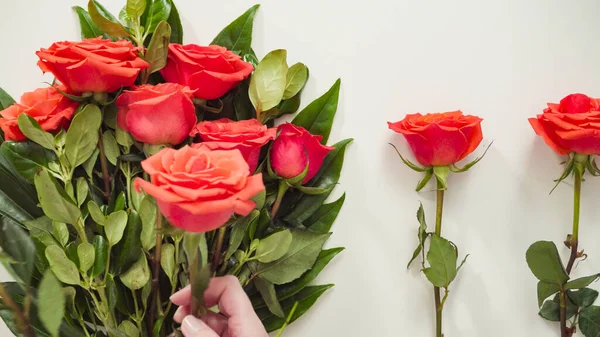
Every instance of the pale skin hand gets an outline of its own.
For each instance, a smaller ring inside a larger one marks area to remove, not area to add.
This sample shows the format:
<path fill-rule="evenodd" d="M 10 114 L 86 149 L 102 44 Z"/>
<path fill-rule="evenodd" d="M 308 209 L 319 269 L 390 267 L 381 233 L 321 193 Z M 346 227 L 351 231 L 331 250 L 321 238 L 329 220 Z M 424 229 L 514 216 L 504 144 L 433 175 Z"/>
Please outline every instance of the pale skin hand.
<path fill-rule="evenodd" d="M 218 305 L 220 315 L 211 311 L 200 320 L 190 315 L 190 302 L 191 290 L 189 286 L 172 295 L 171 300 L 174 304 L 179 306 L 174 316 L 174 320 L 182 324 L 182 332 L 185 337 L 268 337 L 266 330 L 254 310 L 249 299 L 240 284 L 237 278 L 233 276 L 212 278 L 204 295 L 205 304 L 208 308 Z"/>

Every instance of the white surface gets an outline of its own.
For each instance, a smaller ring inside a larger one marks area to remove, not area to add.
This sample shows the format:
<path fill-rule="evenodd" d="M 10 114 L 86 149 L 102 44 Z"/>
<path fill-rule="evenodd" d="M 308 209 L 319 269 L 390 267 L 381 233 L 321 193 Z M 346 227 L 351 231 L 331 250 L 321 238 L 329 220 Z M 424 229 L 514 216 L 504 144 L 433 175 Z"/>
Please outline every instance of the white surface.
<path fill-rule="evenodd" d="M 285 337 L 324 336 L 433 336 L 432 290 L 418 270 L 405 271 L 405 265 L 416 244 L 416 208 L 422 199 L 430 221 L 434 214 L 434 193 L 415 193 L 414 187 L 421 176 L 405 167 L 386 143 L 393 142 L 408 156 L 408 148 L 402 138 L 387 129 L 386 121 L 400 120 L 406 113 L 444 111 L 456 109 L 483 117 L 484 145 L 496 140 L 485 159 L 470 172 L 450 177 L 444 221 L 444 234 L 460 246 L 460 254 L 472 254 L 454 285 L 445 313 L 446 337 L 559 336 L 557 327 L 537 318 L 536 281 L 525 264 L 524 253 L 532 242 L 543 239 L 561 242 L 570 230 L 572 189 L 567 183 L 548 196 L 554 180 L 561 174 L 560 159 L 535 136 L 526 119 L 541 111 L 547 101 L 557 101 L 571 91 L 600 96 L 600 23 L 597 19 L 600 3 L 596 0 L 506 0 L 502 1 L 476 0 L 376 0 L 370 1 L 264 0 L 255 22 L 254 47 L 260 58 L 271 49 L 287 48 L 290 62 L 303 61 L 310 69 L 311 77 L 304 94 L 304 104 L 327 90 L 337 77 L 343 78 L 340 105 L 331 139 L 356 138 L 348 150 L 341 185 L 335 193 L 348 192 L 347 199 L 328 245 L 348 247 L 323 273 L 319 281 L 336 283 L 311 312 L 287 330 Z M 78 26 L 69 6 L 86 1 L 63 0 L 1 1 L 0 35 L 3 47 L 0 57 L 0 85 L 15 97 L 44 84 L 34 51 L 57 40 L 78 39 Z M 255 2 L 248 0 L 208 1 L 178 0 L 187 43 L 207 44 L 218 31 Z M 575 272 L 580 276 L 599 271 L 600 259 L 598 207 L 600 180 L 589 177 L 583 188 L 581 243 L 590 257 Z M 125 0 L 102 0 L 108 8 L 117 13 Z M 564 256 L 567 249 L 559 246 Z"/>

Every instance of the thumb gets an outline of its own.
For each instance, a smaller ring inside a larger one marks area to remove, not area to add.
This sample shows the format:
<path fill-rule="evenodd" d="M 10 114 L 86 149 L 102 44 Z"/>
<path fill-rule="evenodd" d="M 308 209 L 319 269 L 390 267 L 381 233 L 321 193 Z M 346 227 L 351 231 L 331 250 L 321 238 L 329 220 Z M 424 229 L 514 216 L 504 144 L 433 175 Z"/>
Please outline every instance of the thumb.
<path fill-rule="evenodd" d="M 187 337 L 218 337 L 220 336 L 205 323 L 199 319 L 191 315 L 187 315 L 183 320 L 181 329 L 184 336 Z"/>

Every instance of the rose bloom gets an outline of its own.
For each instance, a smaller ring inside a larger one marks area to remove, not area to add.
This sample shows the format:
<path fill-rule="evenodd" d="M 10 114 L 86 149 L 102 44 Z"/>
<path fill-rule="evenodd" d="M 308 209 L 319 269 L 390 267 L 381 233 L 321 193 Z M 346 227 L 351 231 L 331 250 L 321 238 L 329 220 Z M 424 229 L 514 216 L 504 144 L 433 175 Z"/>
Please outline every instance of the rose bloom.
<path fill-rule="evenodd" d="M 573 152 L 586 155 L 600 155 L 600 99 L 591 98 L 583 94 L 571 94 L 562 99 L 559 104 L 549 103 L 547 108 L 535 118 L 530 118 L 529 121 L 537 135 L 541 136 L 547 144 L 555 151 L 560 154 L 568 154 Z"/>
<path fill-rule="evenodd" d="M 138 54 L 139 48 L 133 46 L 131 42 L 124 40 L 113 41 L 99 37 L 84 40 L 80 42 L 56 42 L 47 49 L 43 48 L 36 53 L 39 58 L 38 66 L 45 72 L 50 72 L 62 83 L 73 92 L 112 92 L 133 85 L 140 71 L 149 67 L 148 63 L 141 59 Z"/>
<path fill-rule="evenodd" d="M 250 171 L 254 172 L 258 165 L 261 148 L 270 141 L 274 139 L 277 132 L 275 128 L 268 128 L 255 119 L 234 121 L 225 118 L 214 121 L 208 121 L 200 122 L 192 131 L 190 135 L 193 136 L 199 135 L 202 141 L 203 146 L 213 149 L 238 149 L 249 164 Z"/>
<path fill-rule="evenodd" d="M 134 183 L 135 189 L 144 191 L 155 198 L 162 213 L 172 225 L 193 232 L 207 232 L 218 228 L 227 222 L 234 213 L 245 216 L 253 210 L 255 205 L 251 198 L 265 189 L 261 174 L 249 176 L 250 172 L 248 165 L 238 150 L 210 150 L 206 148 L 193 148 L 186 146 L 178 150 L 166 148 L 142 162 L 143 170 L 150 175 L 150 182 L 137 177 Z"/>
<path fill-rule="evenodd" d="M 209 100 L 216 99 L 221 97 L 236 86 L 251 74 L 254 68 L 251 64 L 244 61 L 237 55 L 223 47 L 219 46 L 200 46 L 193 44 L 184 45 L 178 44 L 170 44 L 168 57 L 166 66 L 160 71 L 163 77 L 166 81 L 186 85 L 195 90 L 195 96 L 200 99 Z"/>
<path fill-rule="evenodd" d="M 120 95 L 116 102 L 118 109 L 118 124 L 124 130 L 130 132 L 137 141 L 154 145 L 165 144 L 176 145 L 182 143 L 188 136 L 197 121 L 194 105 L 192 101 L 193 91 L 187 87 L 172 83 L 164 83 L 156 85 L 141 85 L 125 91 Z"/>
<path fill-rule="evenodd" d="M 308 163 L 308 170 L 302 182 L 305 183 L 309 181 L 318 173 L 327 154 L 335 148 L 321 144 L 322 136 L 313 135 L 302 127 L 294 125 L 290 123 L 286 123 L 278 126 L 279 134 L 273 143 L 270 153 L 270 162 L 272 170 L 279 176 L 287 179 L 295 177 L 302 173 Z"/>
<path fill-rule="evenodd" d="M 53 87 L 47 87 L 23 94 L 20 99 L 20 102 L 12 105 L 0 112 L 0 128 L 4 131 L 6 140 L 17 141 L 22 141 L 26 139 L 18 125 L 18 118 L 20 114 L 24 113 L 34 118 L 43 130 L 51 132 L 61 129 L 67 129 L 77 107 L 78 103 L 73 101 L 66 97 Z M 62 86 L 56 86 L 62 90 L 67 90 Z"/>
<path fill-rule="evenodd" d="M 453 164 L 461 160 L 475 150 L 482 141 L 481 118 L 469 115 L 464 115 L 460 110 L 451 112 L 426 114 L 409 114 L 401 121 L 394 123 L 388 122 L 389 128 L 403 135 L 409 144 L 418 162 L 425 166 L 445 166 Z"/>

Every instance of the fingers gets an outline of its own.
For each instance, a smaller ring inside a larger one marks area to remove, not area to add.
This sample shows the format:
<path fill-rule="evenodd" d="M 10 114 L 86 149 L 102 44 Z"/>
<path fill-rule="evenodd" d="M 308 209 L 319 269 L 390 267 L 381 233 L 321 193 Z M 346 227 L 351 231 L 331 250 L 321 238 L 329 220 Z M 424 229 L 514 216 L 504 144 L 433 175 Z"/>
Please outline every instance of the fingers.
<path fill-rule="evenodd" d="M 238 279 L 233 276 L 225 276 L 211 279 L 208 287 L 204 294 L 204 299 L 207 307 L 218 306 L 221 313 L 228 317 L 238 316 L 244 318 L 250 318 L 256 315 L 249 299 L 240 284 Z"/>
<path fill-rule="evenodd" d="M 180 306 L 188 306 L 190 305 L 191 295 L 191 287 L 188 285 L 171 296 L 170 299 L 175 305 Z"/>
<path fill-rule="evenodd" d="M 221 315 L 211 311 L 208 311 L 205 316 L 203 316 L 201 320 L 209 326 L 213 330 L 220 335 L 225 332 L 228 326 L 227 318 Z M 186 317 L 190 314 L 190 308 L 187 306 L 179 307 L 175 313 L 173 318 L 176 322 L 181 324 Z"/>
<path fill-rule="evenodd" d="M 181 324 L 183 320 L 186 316 L 190 315 L 190 307 L 188 306 L 180 306 L 176 311 L 173 317 L 173 318 L 176 322 Z"/>
<path fill-rule="evenodd" d="M 181 331 L 185 337 L 219 337 L 219 335 L 214 331 L 204 322 L 190 315 L 184 318 L 182 324 Z"/>

